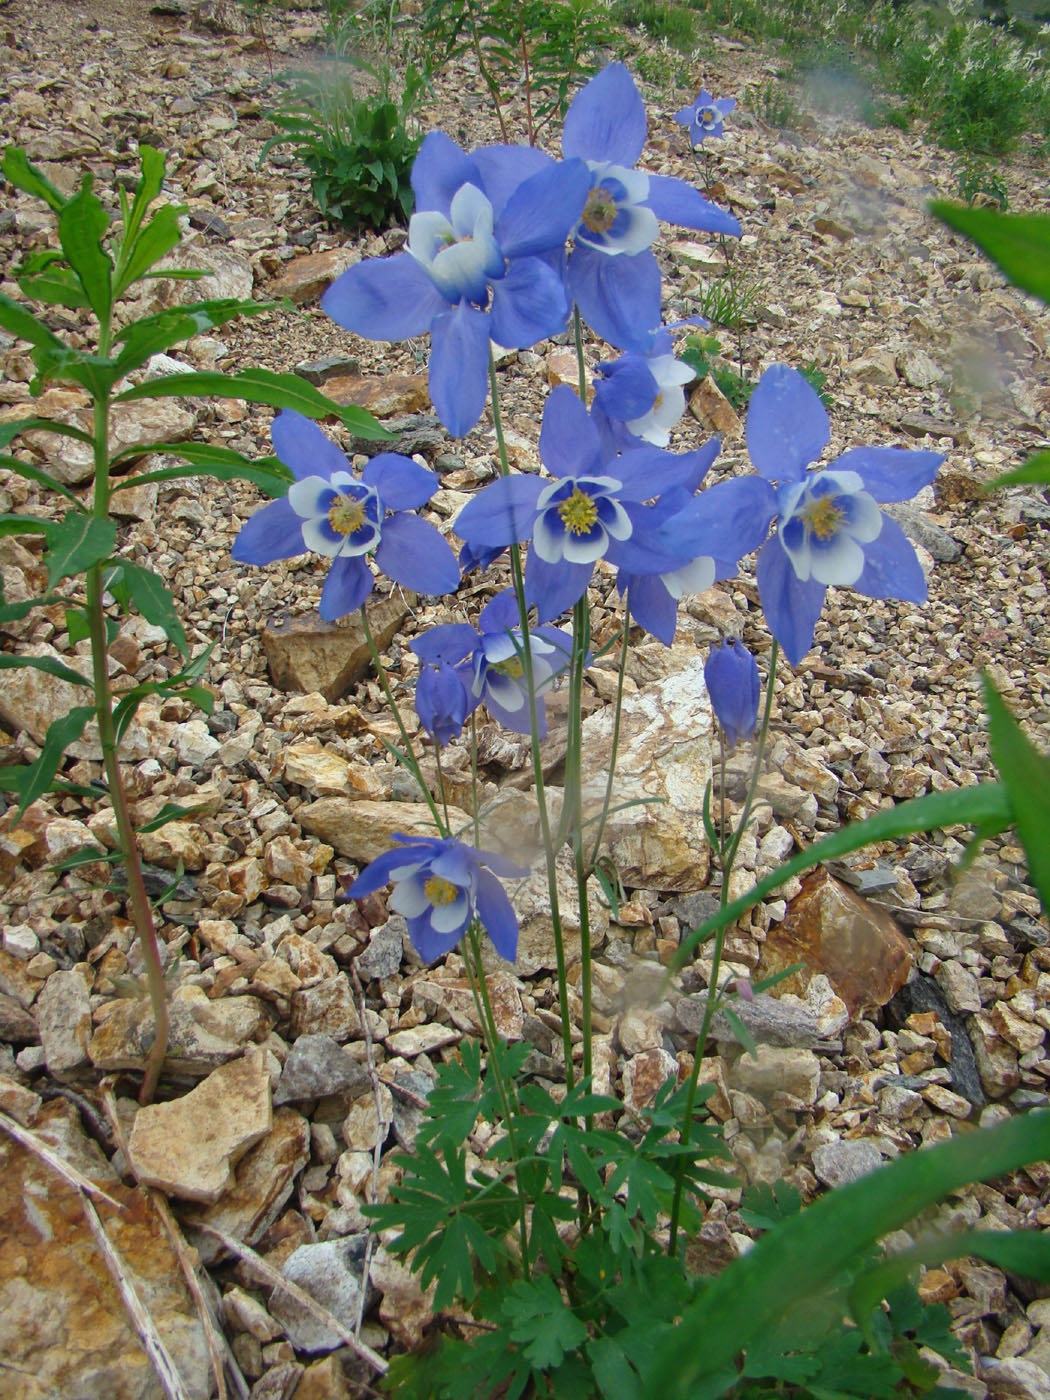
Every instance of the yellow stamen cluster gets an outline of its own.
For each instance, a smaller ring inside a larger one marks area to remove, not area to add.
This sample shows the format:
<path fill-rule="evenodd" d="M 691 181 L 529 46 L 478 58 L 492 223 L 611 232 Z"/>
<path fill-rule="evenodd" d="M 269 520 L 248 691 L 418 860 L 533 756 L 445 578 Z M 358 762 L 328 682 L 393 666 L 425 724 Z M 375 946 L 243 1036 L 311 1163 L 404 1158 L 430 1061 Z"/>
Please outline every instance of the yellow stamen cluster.
<path fill-rule="evenodd" d="M 352 534 L 359 530 L 364 523 L 365 516 L 363 504 L 358 500 L 341 496 L 330 508 L 328 514 L 329 523 L 336 532 L 344 536 Z"/>
<path fill-rule="evenodd" d="M 821 541 L 827 541 L 837 532 L 844 518 L 844 512 L 835 503 L 833 498 L 825 495 L 810 502 L 804 509 L 802 517 L 807 529 Z"/>
<path fill-rule="evenodd" d="M 424 892 L 429 902 L 435 906 L 446 906 L 455 902 L 461 892 L 459 888 L 443 877 L 437 876 L 432 876 L 424 882 Z"/>
<path fill-rule="evenodd" d="M 592 233 L 604 233 L 610 228 L 616 219 L 617 207 L 614 199 L 604 187 L 598 186 L 591 189 L 587 197 L 582 216 L 583 225 Z"/>
<path fill-rule="evenodd" d="M 577 535 L 586 534 L 592 529 L 598 517 L 598 507 L 593 498 L 576 486 L 571 495 L 558 506 L 558 513 L 566 529 Z"/>
<path fill-rule="evenodd" d="M 521 658 L 516 655 L 496 664 L 491 668 L 502 675 L 515 680 L 521 679 L 524 674 L 524 664 Z"/>

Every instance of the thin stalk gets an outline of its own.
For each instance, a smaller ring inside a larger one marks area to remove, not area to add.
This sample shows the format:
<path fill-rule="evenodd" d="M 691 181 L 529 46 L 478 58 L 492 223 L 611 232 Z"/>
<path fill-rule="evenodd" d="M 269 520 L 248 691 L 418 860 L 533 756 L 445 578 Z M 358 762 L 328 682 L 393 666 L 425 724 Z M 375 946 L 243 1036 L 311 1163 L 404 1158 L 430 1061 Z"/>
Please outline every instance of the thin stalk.
<path fill-rule="evenodd" d="M 761 773 L 771 714 L 779 650 L 778 643 L 774 640 L 771 653 L 764 708 L 748 790 L 740 818 L 732 837 L 719 853 L 723 869 L 720 907 L 725 908 L 728 901 L 730 878 L 742 835 L 747 825 Z M 700 1066 L 719 999 L 719 977 L 725 941 L 728 931 L 726 927 L 719 930 L 715 937 L 711 972 L 704 1012 L 688 1083 L 686 1103 L 679 1140 L 686 1145 L 690 1144 Z M 670 1222 L 669 1253 L 673 1256 L 676 1252 L 684 1177 L 677 1173 Z M 723 795 L 726 785 L 726 755 L 723 741 L 721 748 L 721 781 Z M 722 830 L 724 838 L 725 809 L 722 797 Z"/>
<path fill-rule="evenodd" d="M 622 716 L 622 701 L 625 676 L 630 620 L 629 604 L 625 598 L 623 626 L 621 641 L 621 655 L 619 661 L 611 749 L 604 799 L 598 821 L 594 844 L 591 853 L 589 864 L 593 868 L 597 862 L 598 854 L 609 814 L 614 783 Z"/>
<path fill-rule="evenodd" d="M 534 127 L 532 104 L 531 73 L 529 58 L 528 44 L 524 24 L 519 17 L 519 26 L 522 54 L 528 138 L 529 146 L 535 146 L 537 137 Z"/>
<path fill-rule="evenodd" d="M 592 973 L 587 886 L 590 869 L 584 857 L 582 794 L 582 693 L 583 673 L 589 650 L 590 614 L 585 596 L 575 604 L 573 616 L 573 650 L 570 668 L 570 690 L 568 710 L 569 741 L 566 757 L 563 821 L 568 813 L 580 913 L 583 1056 L 583 1076 L 589 1079 L 592 1073 Z M 563 1006 L 563 1016 L 567 1017 L 568 1007 Z"/>
<path fill-rule="evenodd" d="M 410 769 L 429 807 L 437 830 L 446 838 L 450 834 L 447 822 L 443 822 L 428 786 L 425 781 L 390 685 L 388 677 L 372 635 L 365 608 L 362 604 L 360 611 L 363 630 L 375 668 L 389 708 L 397 724 L 404 748 L 404 754 Z"/>
<path fill-rule="evenodd" d="M 517 545 L 510 545 L 509 554 L 514 590 L 518 605 L 524 672 L 530 710 L 530 746 L 546 872 L 562 1021 L 562 1033 L 567 1087 L 573 1087 L 572 1045 L 568 1011 L 568 987 L 564 937 L 557 886 L 556 855 L 547 806 L 538 728 L 538 711 L 531 651 L 528 612 L 520 553 Z M 500 408 L 494 357 L 490 347 L 489 376 L 494 425 L 497 441 L 501 474 L 506 476 L 510 474 Z"/>
<path fill-rule="evenodd" d="M 450 826 L 448 814 L 448 807 L 441 761 L 441 744 L 435 739 L 434 752 L 438 787 L 446 831 L 450 830 Z"/>
<path fill-rule="evenodd" d="M 587 403 L 586 365 L 584 357 L 581 316 L 578 306 L 574 304 L 573 315 L 574 342 L 576 351 L 578 378 L 578 394 L 585 407 Z"/>
<path fill-rule="evenodd" d="M 470 717 L 471 737 L 471 772 L 472 794 L 472 813 L 475 849 L 479 847 L 480 843 L 479 799 L 478 782 L 476 712 L 472 712 Z"/>

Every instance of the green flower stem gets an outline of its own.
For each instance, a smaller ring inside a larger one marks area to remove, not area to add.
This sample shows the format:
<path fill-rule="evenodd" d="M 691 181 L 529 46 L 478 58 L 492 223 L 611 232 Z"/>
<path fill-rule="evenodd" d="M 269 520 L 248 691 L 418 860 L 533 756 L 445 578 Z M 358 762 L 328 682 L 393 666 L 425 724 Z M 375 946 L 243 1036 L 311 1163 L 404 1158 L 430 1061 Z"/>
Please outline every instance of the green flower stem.
<path fill-rule="evenodd" d="M 509 556 L 514 589 L 519 611 L 519 620 L 523 646 L 522 657 L 530 709 L 531 756 L 545 862 L 561 1013 L 566 1082 L 570 1089 L 574 1083 L 571 1034 L 568 1007 L 568 987 L 564 937 L 557 886 L 556 853 L 547 806 L 538 728 L 538 713 L 533 670 L 528 613 L 519 547 L 511 545 Z M 502 476 L 510 474 L 502 423 L 494 358 L 490 346 L 489 365 L 490 393 Z"/>
<path fill-rule="evenodd" d="M 589 862 L 591 869 L 595 866 L 610 810 L 621 727 L 623 690 L 624 686 L 630 624 L 629 607 L 625 597 L 620 659 L 618 665 L 617 686 L 610 757 L 602 808 L 598 819 L 596 835 Z"/>
<path fill-rule="evenodd" d="M 515 1191 L 518 1209 L 518 1227 L 524 1277 L 528 1278 L 530 1274 L 528 1238 L 527 1198 L 520 1177 L 519 1154 L 515 1126 L 515 1108 L 501 1062 L 501 1040 L 496 1025 L 483 965 L 482 949 L 477 920 L 472 920 L 468 930 L 470 953 L 464 960 L 476 1007 L 483 1024 L 489 1047 L 488 1065 L 495 1077 L 501 1102 L 514 1165 Z M 463 953 L 468 952 L 464 944 Z"/>
<path fill-rule="evenodd" d="M 438 786 L 446 832 L 450 829 L 448 813 L 448 805 L 445 790 L 444 777 L 441 762 L 441 745 L 435 738 L 434 753 Z"/>
<path fill-rule="evenodd" d="M 450 834 L 447 823 L 443 821 L 427 784 L 424 779 L 410 739 L 392 691 L 386 671 L 373 638 L 364 604 L 360 610 L 362 626 L 372 659 L 388 706 L 395 719 L 404 747 L 403 755 L 406 765 L 414 777 L 430 809 L 435 826 L 442 836 L 447 838 Z"/>
<path fill-rule="evenodd" d="M 562 824 L 572 845 L 580 917 L 583 1056 L 582 1071 L 585 1079 L 592 1075 L 592 974 L 587 887 L 590 870 L 584 856 L 582 785 L 582 696 L 583 674 L 590 646 L 590 612 L 585 596 L 575 604 L 573 614 L 573 645 L 569 677 L 568 727 Z M 568 1007 L 563 1005 L 563 1017 L 567 1017 Z"/>
<path fill-rule="evenodd" d="M 763 715 L 745 803 L 732 837 L 719 852 L 723 875 L 719 906 L 725 908 L 728 901 L 730 878 L 743 833 L 747 826 L 761 773 L 771 714 L 779 649 L 778 643 L 774 640 L 771 652 Z M 685 1145 L 690 1144 L 699 1073 L 712 1023 L 720 998 L 719 979 L 725 941 L 728 931 L 727 926 L 718 930 L 714 939 L 711 976 L 708 985 L 703 1020 L 698 1034 L 693 1064 L 689 1077 L 680 1140 Z M 676 1252 L 684 1179 L 680 1172 L 676 1177 L 670 1222 L 669 1253 L 673 1256 Z M 722 801 L 722 833 L 724 838 L 725 741 L 721 746 Z"/>
<path fill-rule="evenodd" d="M 586 408 L 587 394 L 586 369 L 584 356 L 582 330 L 582 321 L 578 306 L 574 304 L 573 311 L 573 319 L 574 341 L 577 359 L 578 387 L 579 397 Z"/>
<path fill-rule="evenodd" d="M 470 716 L 471 743 L 470 747 L 471 757 L 471 775 L 472 813 L 475 848 L 480 848 L 479 792 L 478 787 L 477 738 L 476 710 Z"/>

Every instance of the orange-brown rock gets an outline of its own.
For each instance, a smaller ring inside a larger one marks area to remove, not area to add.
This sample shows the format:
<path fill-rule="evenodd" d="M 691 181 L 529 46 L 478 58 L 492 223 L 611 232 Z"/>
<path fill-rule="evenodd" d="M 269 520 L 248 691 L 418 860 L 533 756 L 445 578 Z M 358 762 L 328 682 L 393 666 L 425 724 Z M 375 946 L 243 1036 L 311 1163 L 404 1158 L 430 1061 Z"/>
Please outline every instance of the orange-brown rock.
<path fill-rule="evenodd" d="M 274 686 L 284 691 L 320 692 L 329 703 L 336 701 L 364 676 L 371 664 L 370 653 L 358 615 L 340 624 L 325 622 L 314 610 L 295 617 L 271 622 L 263 631 L 262 640 Z M 381 651 L 388 645 L 406 618 L 412 597 L 398 592 L 386 598 L 373 599 L 368 605 L 369 623 L 377 648 Z"/>

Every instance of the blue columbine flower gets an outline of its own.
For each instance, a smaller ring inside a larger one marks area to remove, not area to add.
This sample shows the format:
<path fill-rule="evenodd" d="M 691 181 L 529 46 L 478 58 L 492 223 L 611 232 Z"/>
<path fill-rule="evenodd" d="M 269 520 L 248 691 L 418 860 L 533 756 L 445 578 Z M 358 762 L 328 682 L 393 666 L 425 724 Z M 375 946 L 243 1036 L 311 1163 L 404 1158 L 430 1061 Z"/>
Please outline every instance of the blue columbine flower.
<path fill-rule="evenodd" d="M 738 639 L 730 637 L 724 644 L 713 646 L 704 667 L 705 682 L 715 714 L 731 748 L 742 739 L 752 737 L 757 727 L 761 688 L 757 664 L 751 652 Z"/>
<path fill-rule="evenodd" d="M 321 617 L 331 622 L 361 607 L 373 589 L 373 576 L 366 559 L 374 552 L 377 566 L 397 583 L 421 593 L 439 595 L 455 590 L 461 574 L 454 553 L 435 527 L 411 512 L 428 501 L 439 485 L 439 476 L 402 455 L 384 452 L 373 458 L 358 479 L 342 451 L 309 419 L 291 410 L 276 416 L 270 432 L 278 455 L 296 476 L 285 498 L 273 501 L 254 514 L 242 527 L 231 550 L 235 560 L 260 565 L 313 550 L 332 559 L 319 607 Z"/>
<path fill-rule="evenodd" d="M 415 699 L 416 710 L 424 730 L 440 745 L 446 745 L 461 732 L 463 725 L 473 709 L 461 678 L 449 663 L 440 659 L 435 664 L 423 666 L 417 681 Z"/>
<path fill-rule="evenodd" d="M 649 332 L 642 342 L 646 348 L 627 351 L 616 359 L 597 366 L 599 376 L 594 382 L 594 401 L 592 415 L 601 435 L 604 449 L 611 453 L 628 449 L 642 441 L 665 448 L 670 440 L 670 431 L 680 419 L 685 408 L 684 385 L 696 376 L 693 368 L 674 356 L 671 336 L 665 328 Z"/>
<path fill-rule="evenodd" d="M 791 665 L 796 665 L 809 650 L 828 586 L 851 587 L 866 596 L 920 602 L 926 599 L 927 583 L 915 552 L 898 523 L 879 509 L 879 505 L 908 499 L 932 481 L 944 457 L 940 453 L 863 446 L 846 452 L 822 471 L 807 471 L 830 442 L 830 420 L 817 394 L 800 373 L 780 364 L 766 370 L 750 399 L 746 427 L 748 450 L 759 474 L 722 482 L 707 490 L 662 529 L 661 544 L 669 553 L 712 553 L 731 539 L 739 556 L 761 547 L 755 570 L 765 618 Z M 767 540 L 770 523 L 779 516 L 778 531 Z"/>
<path fill-rule="evenodd" d="M 511 590 L 496 595 L 481 612 L 477 630 L 467 624 L 438 625 L 410 643 L 411 648 L 425 663 L 452 666 L 468 697 L 469 713 L 482 702 L 497 721 L 517 733 L 531 733 L 531 712 L 524 660 L 524 641 L 520 630 L 517 603 Z M 543 697 L 567 668 L 571 657 L 572 639 L 558 628 L 542 626 L 529 629 L 529 640 L 536 708 L 538 738 L 546 738 L 547 729 Z"/>
<path fill-rule="evenodd" d="M 347 892 L 347 898 L 361 898 L 392 882 L 395 888 L 388 907 L 405 917 L 410 937 L 424 962 L 430 962 L 452 950 L 475 917 L 480 921 L 500 956 L 511 963 L 516 956 L 518 923 L 508 898 L 496 877 L 524 877 L 529 871 L 497 853 L 475 849 L 455 839 L 412 837 L 394 833 L 401 847 L 378 856 L 356 879 Z"/>
<path fill-rule="evenodd" d="M 453 436 L 464 436 L 479 420 L 486 400 L 490 339 L 505 347 L 524 348 L 563 330 L 570 309 L 562 279 L 542 256 L 560 251 L 583 206 L 590 179 L 581 161 L 558 162 L 533 148 L 495 147 L 467 154 L 442 132 L 425 137 L 411 172 L 417 210 L 410 220 L 407 253 L 358 263 L 339 276 L 322 298 L 322 307 L 336 323 L 370 340 L 396 340 L 431 332 L 430 397 L 441 421 Z"/>
<path fill-rule="evenodd" d="M 565 118 L 562 145 L 564 156 L 583 159 L 590 173 L 590 188 L 574 234 L 574 247 L 566 265 L 569 291 L 585 320 L 600 337 L 619 348 L 633 349 L 660 320 L 660 270 L 650 247 L 656 236 L 660 220 L 700 230 L 740 236 L 740 223 L 681 179 L 647 174 L 634 168 L 645 143 L 647 127 L 643 101 L 626 67 L 614 62 L 600 72 L 577 94 Z"/>
<path fill-rule="evenodd" d="M 596 562 L 602 558 L 633 574 L 658 573 L 686 562 L 690 555 L 660 547 L 655 534 L 662 519 L 645 503 L 688 477 L 692 461 L 690 454 L 676 456 L 653 447 L 641 447 L 610 458 L 603 453 L 599 430 L 578 397 L 565 385 L 551 393 L 544 410 L 539 445 L 541 459 L 555 480 L 548 482 L 533 476 L 507 476 L 489 485 L 462 509 L 454 527 L 474 557 L 531 539 L 525 570 L 525 593 L 542 623 L 561 615 L 584 595 Z"/>
<path fill-rule="evenodd" d="M 695 102 L 675 113 L 674 118 L 676 122 L 689 128 L 691 144 L 695 147 L 701 145 L 706 138 L 722 138 L 724 117 L 732 111 L 736 104 L 736 99 L 714 99 L 708 91 L 702 88 Z"/>

